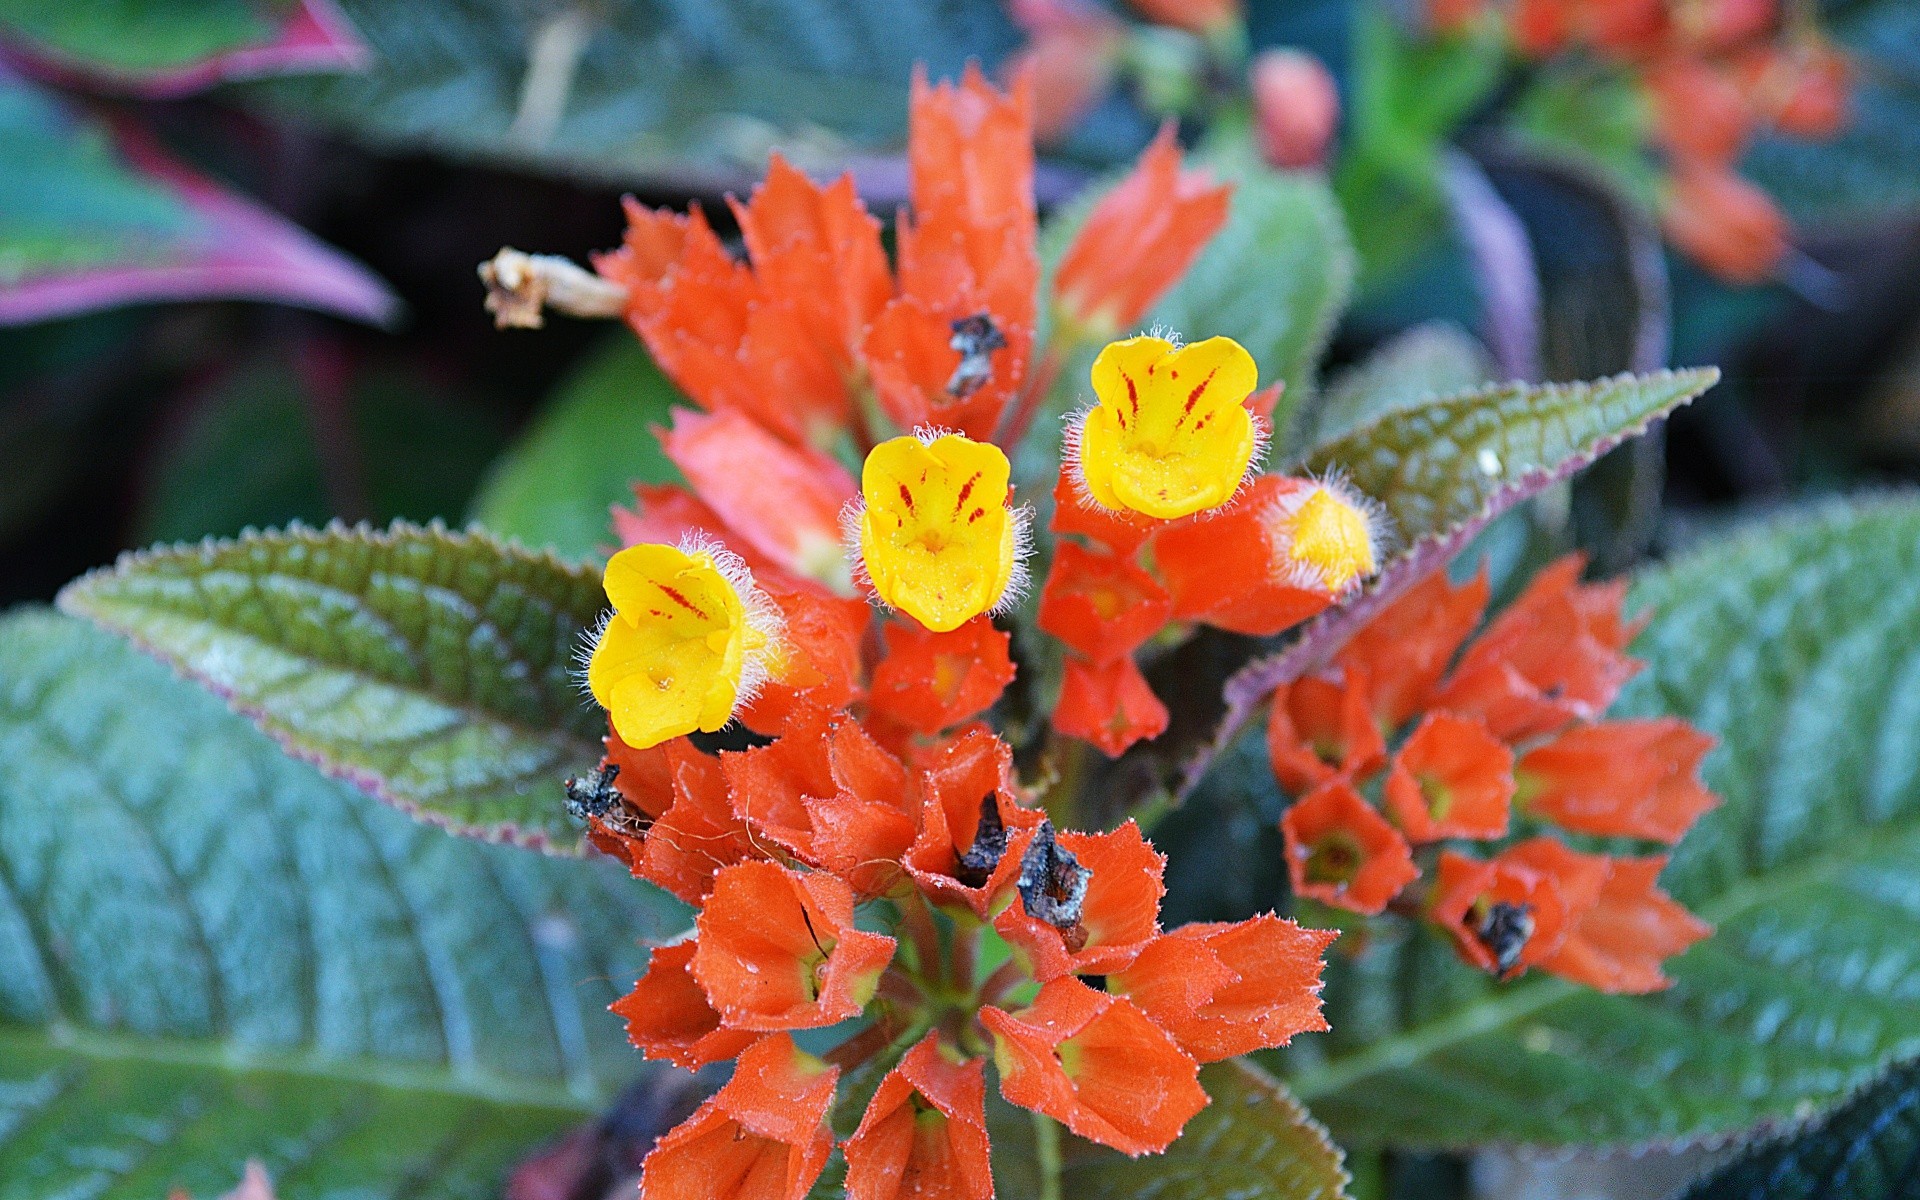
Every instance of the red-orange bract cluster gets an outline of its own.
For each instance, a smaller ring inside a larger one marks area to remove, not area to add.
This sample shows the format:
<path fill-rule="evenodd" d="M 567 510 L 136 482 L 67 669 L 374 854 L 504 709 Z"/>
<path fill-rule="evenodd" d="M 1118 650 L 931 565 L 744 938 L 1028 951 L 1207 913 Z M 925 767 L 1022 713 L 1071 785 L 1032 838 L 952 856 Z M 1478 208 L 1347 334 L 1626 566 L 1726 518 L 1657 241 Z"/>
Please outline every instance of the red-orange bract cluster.
<path fill-rule="evenodd" d="M 1696 775 L 1713 739 L 1677 719 L 1604 721 L 1603 714 L 1639 664 L 1622 653 L 1635 629 L 1621 618 L 1624 584 L 1579 585 L 1580 560 L 1573 556 L 1543 571 L 1519 598 L 1472 639 L 1488 597 L 1484 576 L 1457 588 L 1438 571 L 1374 619 L 1338 653 L 1330 669 L 1284 686 L 1274 697 L 1267 732 L 1277 779 L 1299 797 L 1282 819 L 1295 893 L 1362 913 L 1377 914 L 1397 903 L 1445 928 L 1467 962 L 1505 976 L 1534 966 L 1608 992 L 1645 992 L 1665 987 L 1661 963 L 1710 931 L 1655 885 L 1665 857 L 1621 857 L 1577 852 L 1550 835 L 1528 837 L 1487 858 L 1460 853 L 1443 842 L 1506 840 L 1517 820 L 1579 833 L 1673 843 L 1717 801 Z M 1405 896 L 1437 849 L 1436 872 L 1423 901 Z"/>
<path fill-rule="evenodd" d="M 1163 861 L 1130 823 L 1108 834 L 1057 833 L 1015 781 L 1009 748 L 984 726 L 968 726 L 893 754 L 850 714 L 806 707 L 771 745 L 709 757 L 682 739 L 637 752 L 610 738 L 608 760 L 620 799 L 589 824 L 593 843 L 700 909 L 693 937 L 654 949 L 648 972 L 615 1008 L 646 1055 L 691 1069 L 737 1056 L 734 1079 L 659 1145 L 645 1164 L 642 1197 L 804 1197 L 835 1144 L 827 1123 L 840 1071 L 873 1060 L 890 1069 L 843 1148 L 854 1200 L 909 1196 L 983 1199 L 992 1193 L 984 1110 L 986 1056 L 993 1056 L 1003 1096 L 1130 1155 L 1163 1150 L 1208 1101 L 1197 1080 L 1198 1064 L 1284 1043 L 1301 1030 L 1324 1029 L 1318 996 L 1322 953 L 1333 936 L 1271 916 L 1162 931 L 1158 919 Z M 830 1027 L 846 1036 L 821 1057 L 800 1050 L 791 1033 Z"/>
<path fill-rule="evenodd" d="M 1672 169 L 1661 215 L 1668 235 L 1685 254 L 1732 282 L 1751 283 L 1770 277 L 1788 248 L 1789 224 L 1765 192 L 1736 173 L 1735 165 L 1754 133 L 1765 128 L 1798 138 L 1819 139 L 1835 136 L 1847 122 L 1851 70 L 1845 57 L 1805 20 L 1782 12 L 1778 0 L 1513 0 L 1506 15 L 1516 46 L 1531 57 L 1546 57 L 1579 46 L 1635 72 L 1652 104 L 1656 138 Z M 1430 0 L 1430 15 L 1443 28 L 1473 20 L 1490 7 L 1488 0 Z"/>

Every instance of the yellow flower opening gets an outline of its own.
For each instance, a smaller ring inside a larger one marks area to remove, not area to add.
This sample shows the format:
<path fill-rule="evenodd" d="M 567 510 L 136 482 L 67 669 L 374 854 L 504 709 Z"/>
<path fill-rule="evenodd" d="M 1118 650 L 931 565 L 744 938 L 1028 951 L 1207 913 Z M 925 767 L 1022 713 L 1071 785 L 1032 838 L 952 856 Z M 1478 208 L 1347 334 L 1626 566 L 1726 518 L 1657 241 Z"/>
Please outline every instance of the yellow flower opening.
<path fill-rule="evenodd" d="M 1338 595 L 1376 570 L 1375 520 L 1368 505 L 1337 481 L 1324 481 L 1285 499 L 1274 513 L 1275 545 L 1282 548 L 1288 570 L 1314 585 Z"/>
<path fill-rule="evenodd" d="M 781 652 L 781 619 L 738 557 L 716 546 L 642 544 L 619 551 L 607 564 L 603 585 L 614 610 L 589 657 L 586 680 L 595 699 L 609 712 L 615 731 L 628 746 L 645 748 L 695 731 L 719 731 L 764 682 Z"/>
<path fill-rule="evenodd" d="M 1257 388 L 1258 369 L 1251 355 L 1231 338 L 1215 337 L 1181 348 L 1159 337 L 1141 336 L 1108 344 L 1092 366 L 1091 380 L 1098 402 L 1081 420 L 1077 438 L 1077 473 L 1090 499 L 1108 510 L 1129 510 L 1160 519 L 1173 519 L 1218 506 L 1231 499 L 1246 476 L 1259 440 L 1255 421 L 1242 402 Z"/>
<path fill-rule="evenodd" d="M 947 632 L 998 606 L 1015 588 L 1024 542 L 1021 516 L 1008 508 L 1010 464 L 999 448 L 952 433 L 926 439 L 906 435 L 879 444 L 867 456 L 862 477 L 863 504 L 857 523 L 858 551 L 878 598 L 936 632 Z"/>

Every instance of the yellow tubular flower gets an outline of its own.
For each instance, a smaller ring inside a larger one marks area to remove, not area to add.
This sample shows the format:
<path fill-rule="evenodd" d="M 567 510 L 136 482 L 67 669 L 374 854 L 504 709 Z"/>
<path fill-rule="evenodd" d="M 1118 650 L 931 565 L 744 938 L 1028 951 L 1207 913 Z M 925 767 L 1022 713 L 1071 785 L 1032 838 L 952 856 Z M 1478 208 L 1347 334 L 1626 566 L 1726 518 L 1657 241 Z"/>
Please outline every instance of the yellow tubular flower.
<path fill-rule="evenodd" d="M 1021 515 L 1009 509 L 1010 464 L 998 447 L 952 434 L 925 439 L 906 435 L 879 444 L 867 455 L 862 478 L 863 504 L 857 520 L 858 550 L 875 592 L 884 603 L 906 613 L 934 632 L 947 632 L 998 606 L 1014 587 L 1024 546 Z"/>
<path fill-rule="evenodd" d="M 696 731 L 715 731 L 726 725 L 739 705 L 751 699 L 781 651 L 781 620 L 738 557 L 714 545 L 669 546 L 643 543 L 618 552 L 607 564 L 603 583 L 614 612 L 591 652 L 586 677 L 593 696 L 610 714 L 615 731 L 630 747 L 644 748 Z"/>
<path fill-rule="evenodd" d="M 1077 474 L 1091 500 L 1108 510 L 1129 510 L 1159 519 L 1173 519 L 1218 506 L 1232 498 L 1246 476 L 1259 440 L 1255 422 L 1242 403 L 1257 387 L 1258 372 L 1252 356 L 1234 340 L 1220 336 L 1180 348 L 1158 337 L 1141 336 L 1109 344 L 1095 360 L 1090 377 L 1098 402 L 1084 417 L 1077 434 Z"/>

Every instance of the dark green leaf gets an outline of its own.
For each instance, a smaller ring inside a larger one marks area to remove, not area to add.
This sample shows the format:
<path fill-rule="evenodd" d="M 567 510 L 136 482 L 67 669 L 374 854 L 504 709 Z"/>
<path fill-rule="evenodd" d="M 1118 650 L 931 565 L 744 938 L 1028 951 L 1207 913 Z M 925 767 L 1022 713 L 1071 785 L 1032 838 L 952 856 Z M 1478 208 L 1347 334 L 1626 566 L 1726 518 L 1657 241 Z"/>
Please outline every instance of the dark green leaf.
<path fill-rule="evenodd" d="M 851 153 L 894 148 L 904 139 L 909 75 L 918 61 L 935 77 L 957 75 L 969 58 L 995 65 L 1019 40 L 997 0 L 933 0 L 905 5 L 879 0 L 726 0 L 671 5 L 660 0 L 582 8 L 456 0 L 342 0 L 341 6 L 375 54 L 375 66 L 363 74 L 269 85 L 278 104 L 337 123 L 368 139 L 603 178 L 668 181 L 692 190 L 743 188 L 762 175 L 768 151 L 778 144 L 814 167 L 838 163 Z M 547 62 L 560 67 L 527 89 L 529 64 L 544 39 Z"/>
<path fill-rule="evenodd" d="M 1695 1182 L 1677 1200 L 1820 1200 L 1833 1196 L 1852 1200 L 1910 1200 L 1920 1182 L 1920 1064 L 1909 1062 L 1894 1068 L 1814 1126 L 1749 1149 L 1738 1158 Z"/>
<path fill-rule="evenodd" d="M 1266 1200 L 1335 1200 L 1346 1195 L 1347 1174 L 1341 1152 L 1284 1086 L 1255 1066 L 1233 1060 L 1203 1067 L 1200 1080 L 1212 1099 L 1164 1154 L 1132 1160 L 1111 1151 L 1091 1149 L 1066 1161 L 1062 1191 L 1072 1200 L 1229 1200 L 1242 1197 Z"/>
<path fill-rule="evenodd" d="M 420 817 L 462 833 L 544 847 L 577 846 L 579 836 L 563 812 L 561 779 L 596 762 L 604 718 L 580 695 L 569 672 L 574 652 L 605 602 L 596 573 L 480 535 L 397 524 L 384 533 L 335 525 L 323 531 L 300 529 L 135 553 L 68 586 L 61 605 L 122 634 L 218 691 L 296 754 Z"/>
<path fill-rule="evenodd" d="M 498 461 L 472 507 L 472 519 L 499 534 L 576 559 L 593 558 L 611 541 L 609 507 L 632 501 L 633 482 L 663 483 L 679 477 L 652 430 L 669 423 L 670 409 L 681 398 L 633 336 L 622 333 L 564 383 L 514 447 Z"/>
<path fill-rule="evenodd" d="M 0 0 L 0 28 L 36 52 L 119 71 L 146 72 L 188 66 L 269 38 L 296 4 L 289 0 Z"/>
<path fill-rule="evenodd" d="M 1791 1119 L 1835 1101 L 1920 1044 L 1920 740 L 1920 504 L 1903 499 L 1832 508 L 1763 527 L 1643 578 L 1629 607 L 1649 607 L 1653 620 L 1634 650 L 1648 665 L 1615 710 L 1621 715 L 1678 714 L 1721 738 L 1704 778 L 1725 800 L 1679 844 L 1662 882 L 1719 931 L 1669 967 L 1675 987 L 1647 997 L 1609 997 L 1547 977 L 1494 986 L 1424 934 L 1365 959 L 1329 983 L 1329 1018 L 1337 1032 L 1295 1055 L 1292 1088 L 1345 1140 L 1418 1146 L 1463 1146 L 1494 1141 L 1581 1144 L 1688 1142 Z"/>
<path fill-rule="evenodd" d="M 604 1007 L 643 965 L 642 939 L 667 935 L 684 921 L 683 909 L 609 864 L 562 860 L 444 837 L 291 760 L 214 699 L 108 635 L 43 610 L 0 617 L 0 1199 L 154 1200 L 177 1185 L 202 1198 L 231 1189 L 246 1158 L 263 1159 L 283 1200 L 492 1200 L 508 1165 L 544 1138 L 600 1108 L 639 1063 Z"/>

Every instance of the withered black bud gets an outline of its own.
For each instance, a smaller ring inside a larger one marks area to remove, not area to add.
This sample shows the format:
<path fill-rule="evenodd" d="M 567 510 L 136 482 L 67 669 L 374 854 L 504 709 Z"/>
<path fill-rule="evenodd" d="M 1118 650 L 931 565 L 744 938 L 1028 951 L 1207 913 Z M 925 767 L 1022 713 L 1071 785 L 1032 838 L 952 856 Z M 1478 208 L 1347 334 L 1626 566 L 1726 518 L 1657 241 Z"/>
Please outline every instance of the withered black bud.
<path fill-rule="evenodd" d="M 969 848 L 959 858 L 953 877 L 968 887 L 977 888 L 985 885 L 999 864 L 1006 850 L 1007 834 L 1000 815 L 996 793 L 988 792 L 981 802 L 980 814 L 975 836 Z"/>
<path fill-rule="evenodd" d="M 1495 901 L 1488 907 L 1473 930 L 1475 938 L 1493 955 L 1499 973 L 1504 975 L 1513 969 L 1535 930 L 1535 921 L 1529 906 Z"/>
<path fill-rule="evenodd" d="M 566 808 L 570 815 L 581 821 L 596 819 L 618 832 L 636 837 L 644 835 L 651 823 L 645 814 L 633 808 L 614 785 L 621 769 L 613 763 L 604 763 L 581 777 L 569 777 L 565 780 Z"/>
<path fill-rule="evenodd" d="M 1059 845 L 1050 821 L 1042 820 L 1023 856 L 1017 885 L 1029 916 L 1053 926 L 1065 935 L 1069 950 L 1077 950 L 1085 944 L 1086 934 L 1082 926 L 1083 906 L 1092 872 L 1080 864 L 1072 852 Z"/>
<path fill-rule="evenodd" d="M 950 377 L 945 390 L 953 398 L 963 398 L 970 395 L 986 383 L 991 375 L 991 353 L 1007 346 L 1006 338 L 986 312 L 952 321 L 950 347 L 961 354 L 961 360 Z"/>

